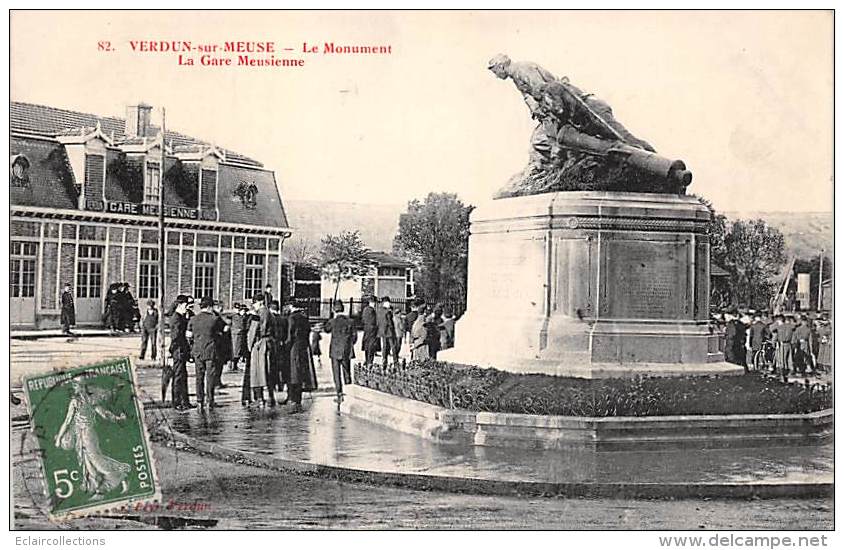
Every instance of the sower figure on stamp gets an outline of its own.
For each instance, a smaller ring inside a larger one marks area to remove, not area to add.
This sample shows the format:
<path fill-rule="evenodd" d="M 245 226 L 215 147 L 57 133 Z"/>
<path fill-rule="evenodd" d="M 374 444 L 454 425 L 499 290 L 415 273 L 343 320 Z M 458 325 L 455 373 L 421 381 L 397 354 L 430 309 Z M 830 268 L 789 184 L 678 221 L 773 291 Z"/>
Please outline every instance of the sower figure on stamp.
<path fill-rule="evenodd" d="M 159 314 L 154 300 L 147 301 L 147 309 L 141 323 L 141 336 L 142 338 L 139 359 L 144 360 L 148 344 L 151 344 L 151 359 L 155 361 L 157 354 L 157 344 L 156 339 L 159 320 Z"/>
<path fill-rule="evenodd" d="M 357 332 L 352 321 L 344 312 L 344 304 L 338 301 L 334 304 L 333 309 L 334 316 L 326 324 L 324 328 L 326 333 L 331 333 L 331 338 L 329 348 L 329 356 L 331 363 L 334 383 L 337 395 L 336 401 L 339 405 L 343 398 L 343 385 L 351 383 L 351 355 L 357 336 Z"/>
<path fill-rule="evenodd" d="M 129 490 L 126 479 L 131 471 L 130 465 L 108 456 L 100 447 L 98 434 L 95 428 L 96 417 L 113 422 L 122 422 L 126 417 L 124 412 L 116 414 L 104 407 L 110 396 L 107 391 L 96 387 L 89 387 L 84 380 L 74 379 L 72 383 L 72 394 L 64 421 L 54 439 L 55 446 L 65 450 L 74 450 L 81 468 L 80 477 L 81 490 L 93 495 L 91 500 L 100 500 L 109 492 L 121 486 L 123 494 Z"/>
<path fill-rule="evenodd" d="M 214 392 L 216 383 L 216 368 L 218 357 L 217 347 L 223 333 L 224 323 L 213 311 L 213 300 L 210 296 L 206 296 L 201 299 L 200 306 L 200 313 L 193 317 L 188 323 L 188 335 L 193 338 L 192 353 L 195 365 L 196 383 L 196 393 L 198 404 L 203 409 L 206 405 L 206 394 L 208 408 L 216 407 Z"/>
<path fill-rule="evenodd" d="M 171 341 L 169 350 L 173 361 L 172 371 L 165 369 L 162 375 L 162 401 L 166 394 L 166 390 L 172 376 L 172 395 L 173 405 L 177 411 L 183 411 L 196 407 L 189 402 L 187 375 L 187 362 L 190 355 L 190 347 L 187 334 L 187 323 L 188 297 L 180 294 L 176 299 L 175 307 L 170 320 Z"/>
<path fill-rule="evenodd" d="M 66 281 L 61 296 L 61 317 L 62 333 L 68 335 L 72 335 L 70 328 L 76 324 L 75 307 L 73 294 L 71 284 Z"/>

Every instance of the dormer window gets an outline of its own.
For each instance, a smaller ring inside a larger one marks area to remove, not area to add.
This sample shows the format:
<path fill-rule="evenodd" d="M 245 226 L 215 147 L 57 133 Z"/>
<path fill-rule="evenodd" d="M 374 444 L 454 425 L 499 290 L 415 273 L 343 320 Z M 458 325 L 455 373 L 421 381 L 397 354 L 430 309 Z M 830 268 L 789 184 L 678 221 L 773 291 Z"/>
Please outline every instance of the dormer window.
<path fill-rule="evenodd" d="M 157 164 L 151 163 L 147 163 L 146 174 L 144 181 L 144 203 L 151 204 L 159 204 L 159 199 L 160 173 L 160 168 Z"/>
<path fill-rule="evenodd" d="M 17 154 L 10 157 L 10 185 L 14 187 L 27 187 L 29 184 L 29 177 L 30 161 L 23 155 Z"/>

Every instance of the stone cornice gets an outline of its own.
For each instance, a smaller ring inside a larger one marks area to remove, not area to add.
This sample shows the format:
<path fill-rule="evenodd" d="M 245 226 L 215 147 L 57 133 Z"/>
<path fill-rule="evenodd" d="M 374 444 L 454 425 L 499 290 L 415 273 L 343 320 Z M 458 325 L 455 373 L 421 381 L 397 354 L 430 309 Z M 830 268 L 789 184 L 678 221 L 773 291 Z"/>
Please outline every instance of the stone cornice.
<path fill-rule="evenodd" d="M 159 225 L 156 216 L 127 216 L 95 211 L 52 209 L 47 208 L 11 205 L 10 210 L 10 216 L 15 217 L 58 220 L 65 221 L 83 221 L 155 228 Z M 207 230 L 233 232 L 243 234 L 288 237 L 294 232 L 291 228 L 274 228 L 226 222 L 212 222 L 200 220 L 193 220 L 166 218 L 165 227 L 172 229 Z"/>
<path fill-rule="evenodd" d="M 525 231 L 554 229 L 555 230 L 591 230 L 614 231 L 667 232 L 705 234 L 709 224 L 707 220 L 684 219 L 593 216 L 571 215 L 556 216 L 545 215 L 520 218 L 508 218 L 496 220 L 485 220 L 472 222 L 471 229 L 472 234 L 507 231 Z"/>

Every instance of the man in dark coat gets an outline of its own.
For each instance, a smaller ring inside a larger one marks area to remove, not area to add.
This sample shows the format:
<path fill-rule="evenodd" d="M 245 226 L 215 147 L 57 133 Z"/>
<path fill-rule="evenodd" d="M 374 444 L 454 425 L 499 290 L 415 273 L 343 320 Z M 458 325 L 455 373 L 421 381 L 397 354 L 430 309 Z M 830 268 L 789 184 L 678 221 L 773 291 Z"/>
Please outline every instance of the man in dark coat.
<path fill-rule="evenodd" d="M 127 282 L 123 282 L 124 306 L 124 325 L 130 332 L 135 333 L 135 322 L 140 319 L 137 303 L 131 292 L 131 285 Z"/>
<path fill-rule="evenodd" d="M 159 314 L 154 300 L 147 301 L 147 309 L 141 323 L 141 333 L 142 339 L 139 359 L 144 360 L 148 344 L 151 343 L 151 358 L 155 362 L 157 354 L 157 344 L 156 339 L 159 320 Z"/>
<path fill-rule="evenodd" d="M 216 349 L 217 353 L 215 366 L 214 381 L 214 388 L 225 388 L 226 386 L 222 381 L 222 374 L 224 366 L 231 361 L 233 357 L 232 350 L 232 341 L 230 333 L 230 325 L 227 319 L 223 315 L 223 305 L 222 301 L 214 300 L 212 310 L 215 316 L 221 321 L 223 329 L 216 344 Z"/>
<path fill-rule="evenodd" d="M 187 328 L 188 322 L 187 318 L 188 298 L 184 295 L 179 295 L 176 299 L 170 321 L 170 327 L 171 341 L 169 349 L 173 362 L 172 369 L 164 369 L 162 376 L 162 401 L 164 401 L 168 384 L 172 377 L 172 397 L 173 405 L 179 413 L 196 407 L 189 402 L 187 376 L 187 362 L 191 352 L 188 340 Z"/>
<path fill-rule="evenodd" d="M 277 336 L 276 342 L 278 354 L 277 358 L 279 373 L 279 392 L 290 383 L 290 354 L 289 329 L 289 312 L 287 308 L 283 308 L 280 312 L 276 320 L 277 324 L 275 332 Z M 281 403 L 283 404 L 287 403 L 287 398 Z"/>
<path fill-rule="evenodd" d="M 311 392 L 317 388 L 315 372 L 312 362 L 312 356 L 310 352 L 310 324 L 306 315 L 298 308 L 292 306 L 292 312 L 288 320 L 289 325 L 288 338 L 290 345 L 290 381 L 288 385 L 288 397 L 293 406 L 293 410 L 297 412 L 302 410 L 301 403 L 303 391 Z"/>
<path fill-rule="evenodd" d="M 378 327 L 376 311 L 376 302 L 374 297 L 371 296 L 367 298 L 367 305 L 362 309 L 361 317 L 363 326 L 362 347 L 366 364 L 371 365 L 374 359 L 378 343 Z"/>
<path fill-rule="evenodd" d="M 343 400 L 343 384 L 351 384 L 351 352 L 357 337 L 357 333 L 352 321 L 344 312 L 344 305 L 337 301 L 334 305 L 334 316 L 326 322 L 324 331 L 331 334 L 331 340 L 329 348 L 329 356 L 331 363 L 338 404 Z"/>
<path fill-rule="evenodd" d="M 753 361 L 757 353 L 758 352 L 763 349 L 764 344 L 770 336 L 767 325 L 763 321 L 760 313 L 756 313 L 748 331 L 748 344 L 750 355 L 750 360 Z"/>
<path fill-rule="evenodd" d="M 216 382 L 216 366 L 218 358 L 218 345 L 223 333 L 224 323 L 213 311 L 213 299 L 209 296 L 204 296 L 200 303 L 200 313 L 191 318 L 188 324 L 188 334 L 193 338 L 193 342 L 191 351 L 195 366 L 197 400 L 200 407 L 205 407 L 207 394 L 207 403 L 210 409 L 216 406 L 214 394 Z"/>
<path fill-rule="evenodd" d="M 388 364 L 388 357 L 392 355 L 394 364 L 398 364 L 398 343 L 391 305 L 391 299 L 387 296 L 383 296 L 381 307 L 376 310 L 376 315 L 377 333 L 381 343 L 382 359 L 382 363 L 385 368 Z"/>
<path fill-rule="evenodd" d="M 269 308 L 271 315 L 271 320 L 270 325 L 273 338 L 273 344 L 268 372 L 268 385 L 273 387 L 274 391 L 282 391 L 284 382 L 281 367 L 282 365 L 282 357 L 284 350 L 284 344 L 288 335 L 287 319 L 281 315 L 280 304 L 277 300 L 271 300 Z"/>
<path fill-rule="evenodd" d="M 804 375 L 809 371 L 813 371 L 813 355 L 815 351 L 812 345 L 812 332 L 806 316 L 799 313 L 795 315 L 796 323 L 792 336 L 793 363 L 797 373 Z"/>
<path fill-rule="evenodd" d="M 734 311 L 730 313 L 725 332 L 725 360 L 730 363 L 745 366 L 746 353 L 745 350 L 746 328 L 742 322 L 738 319 L 737 312 Z"/>
<path fill-rule="evenodd" d="M 72 335 L 70 328 L 76 324 L 74 299 L 71 284 L 67 281 L 61 294 L 61 316 L 62 334 Z"/>
<path fill-rule="evenodd" d="M 119 313 L 120 292 L 119 291 L 120 287 L 118 283 L 115 283 L 110 285 L 108 293 L 105 299 L 104 321 L 107 327 L 113 335 L 118 330 L 120 318 Z"/>

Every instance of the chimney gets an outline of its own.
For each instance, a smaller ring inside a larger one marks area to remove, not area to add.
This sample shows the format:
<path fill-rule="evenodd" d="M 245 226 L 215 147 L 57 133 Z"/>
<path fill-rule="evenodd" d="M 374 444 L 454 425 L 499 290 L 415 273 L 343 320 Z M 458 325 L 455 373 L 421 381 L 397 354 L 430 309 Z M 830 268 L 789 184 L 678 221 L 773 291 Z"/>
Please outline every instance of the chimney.
<path fill-rule="evenodd" d="M 129 138 L 134 137 L 148 137 L 148 133 L 150 128 L 150 119 L 152 106 L 142 103 L 138 103 L 140 104 L 127 106 L 126 111 L 125 135 Z"/>

